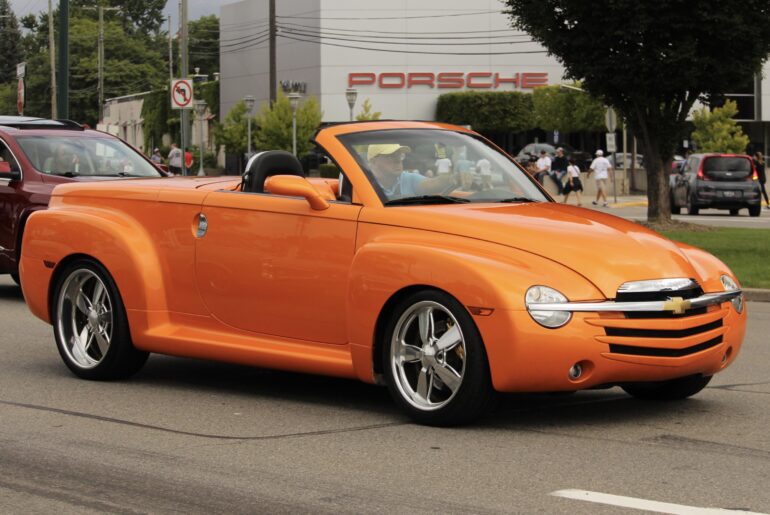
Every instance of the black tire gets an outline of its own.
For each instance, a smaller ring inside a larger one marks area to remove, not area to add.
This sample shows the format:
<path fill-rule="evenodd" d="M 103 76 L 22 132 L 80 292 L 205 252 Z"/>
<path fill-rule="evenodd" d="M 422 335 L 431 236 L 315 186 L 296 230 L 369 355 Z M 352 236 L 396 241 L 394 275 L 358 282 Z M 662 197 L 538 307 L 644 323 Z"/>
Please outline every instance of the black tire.
<path fill-rule="evenodd" d="M 116 285 L 107 270 L 97 262 L 84 259 L 69 264 L 60 275 L 55 287 L 51 308 L 52 320 L 57 347 L 63 361 L 74 374 L 84 379 L 95 380 L 113 380 L 126 378 L 141 370 L 150 353 L 137 350 L 133 345 L 124 306 Z M 85 331 L 88 336 L 85 344 L 79 344 Z M 77 298 L 73 303 L 73 296 L 77 293 Z"/>
<path fill-rule="evenodd" d="M 698 215 L 699 213 L 699 208 L 695 206 L 694 207 L 694 203 L 691 199 L 688 205 L 688 214 L 693 215 Z"/>
<path fill-rule="evenodd" d="M 760 205 L 754 206 L 749 206 L 748 211 L 749 209 L 749 216 L 754 217 L 759 217 L 761 213 L 761 203 Z"/>
<path fill-rule="evenodd" d="M 19 286 L 21 286 L 20 279 L 18 272 L 11 272 L 10 275 L 13 281 Z"/>
<path fill-rule="evenodd" d="M 681 207 L 676 205 L 672 197 L 670 200 L 670 206 L 671 214 L 680 214 L 681 212 Z"/>
<path fill-rule="evenodd" d="M 496 393 L 493 389 L 487 356 L 481 336 L 470 314 L 456 299 L 441 291 L 427 289 L 413 293 L 398 303 L 387 323 L 382 358 L 383 367 L 388 388 L 396 404 L 418 423 L 434 426 L 454 426 L 473 421 L 491 409 L 496 399 Z M 444 335 L 450 336 L 460 334 L 456 337 L 446 338 L 446 342 L 457 339 L 459 343 L 446 347 L 443 353 L 439 347 L 427 348 L 433 345 L 421 345 L 419 355 L 411 354 L 412 361 L 398 363 L 399 359 L 396 354 L 402 342 L 424 342 L 421 332 L 420 317 L 426 310 L 430 310 L 430 333 L 428 340 L 438 344 Z M 421 375 L 429 384 L 426 395 L 419 397 Z M 456 374 L 451 379 L 457 382 L 454 387 L 443 380 L 448 369 Z M 435 360 L 427 366 L 426 361 Z"/>
<path fill-rule="evenodd" d="M 738 209 L 730 209 L 729 212 L 730 215 L 733 216 L 738 216 L 740 210 Z"/>
<path fill-rule="evenodd" d="M 706 387 L 711 380 L 713 376 L 694 375 L 668 381 L 643 383 L 638 383 L 623 385 L 622 388 L 630 395 L 639 399 L 665 401 L 681 400 L 696 394 Z"/>

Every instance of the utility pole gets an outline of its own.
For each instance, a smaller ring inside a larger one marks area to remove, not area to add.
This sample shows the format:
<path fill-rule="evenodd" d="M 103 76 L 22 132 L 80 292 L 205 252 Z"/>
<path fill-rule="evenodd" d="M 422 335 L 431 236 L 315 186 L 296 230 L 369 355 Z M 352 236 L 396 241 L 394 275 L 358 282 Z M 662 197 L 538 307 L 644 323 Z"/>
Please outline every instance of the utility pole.
<path fill-rule="evenodd" d="M 269 0 L 269 59 L 270 105 L 272 106 L 276 100 L 277 96 L 276 58 L 276 7 L 275 0 Z"/>
<path fill-rule="evenodd" d="M 69 119 L 69 89 L 68 85 L 69 75 L 69 47 L 68 42 L 69 20 L 69 0 L 60 0 L 59 5 L 59 60 L 57 97 L 58 113 L 58 117 L 65 119 Z"/>
<path fill-rule="evenodd" d="M 169 15 L 167 19 L 168 21 L 168 30 L 169 34 L 168 41 L 168 52 L 170 80 L 174 80 L 173 65 L 173 52 L 172 33 L 171 16 Z"/>
<path fill-rule="evenodd" d="M 56 61 L 55 50 L 55 43 L 53 19 L 52 4 L 52 0 L 48 0 L 48 18 L 49 40 L 49 52 L 51 81 L 51 118 L 55 120 L 58 116 L 57 103 Z"/>
<path fill-rule="evenodd" d="M 104 90 L 104 71 L 105 67 L 104 38 L 104 11 L 120 11 L 119 7 L 105 7 L 101 6 L 95 7 L 84 7 L 84 9 L 96 9 L 98 13 L 98 28 L 99 32 L 98 37 L 97 60 L 98 76 L 98 83 L 97 87 L 98 97 L 98 122 L 103 122 Z"/>
<path fill-rule="evenodd" d="M 186 79 L 188 76 L 188 28 L 187 24 L 188 8 L 188 0 L 180 0 L 180 46 L 181 78 Z M 181 117 L 180 132 L 183 152 L 186 151 L 190 143 L 190 130 L 189 109 L 181 109 Z"/>

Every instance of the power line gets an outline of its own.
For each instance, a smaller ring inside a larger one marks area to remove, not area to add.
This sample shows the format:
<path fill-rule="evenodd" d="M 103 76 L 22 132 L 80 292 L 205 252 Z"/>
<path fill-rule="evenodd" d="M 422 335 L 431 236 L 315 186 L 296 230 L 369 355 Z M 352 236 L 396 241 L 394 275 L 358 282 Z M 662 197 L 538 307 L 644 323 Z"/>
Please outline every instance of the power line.
<path fill-rule="evenodd" d="M 383 34 L 390 35 L 405 34 L 410 35 L 416 31 L 385 31 L 365 29 L 351 29 L 335 27 L 320 27 L 287 22 L 282 22 L 281 25 L 313 30 L 322 31 L 348 33 Z M 455 39 L 454 35 L 475 34 L 483 34 L 504 33 L 512 37 L 529 36 L 527 33 L 520 31 L 514 31 L 510 29 L 496 29 L 492 30 L 460 31 L 452 31 L 452 36 L 447 36 L 447 31 L 437 31 L 433 32 L 419 31 L 419 34 L 438 34 L 444 36 L 449 39 Z M 492 37 L 505 37 L 503 36 L 489 36 Z"/>
<path fill-rule="evenodd" d="M 315 37 L 334 40 L 367 43 L 372 43 L 388 45 L 430 46 L 473 46 L 525 44 L 534 43 L 531 39 L 520 41 L 464 42 L 417 42 L 409 41 L 405 42 L 387 41 L 382 41 L 367 39 L 358 39 L 346 37 L 337 37 L 328 35 L 321 33 L 313 33 L 301 31 L 293 29 L 284 28 L 282 29 L 293 35 L 308 37 Z"/>
<path fill-rule="evenodd" d="M 388 49 L 376 48 L 347 45 L 336 43 L 327 43 L 318 38 L 314 40 L 310 39 L 304 39 L 297 37 L 284 34 L 279 34 L 279 36 L 288 39 L 302 42 L 315 43 L 323 45 L 362 50 L 391 53 L 413 54 L 432 55 L 448 55 L 452 56 L 471 55 L 507 55 L 530 54 L 543 54 L 548 52 L 545 50 L 518 51 L 504 52 L 439 52 L 419 51 Z"/>
<path fill-rule="evenodd" d="M 485 11 L 480 11 L 461 13 L 434 15 L 403 16 L 389 17 L 323 17 L 324 20 L 396 20 L 415 19 L 438 18 L 450 17 L 467 16 L 496 13 L 501 13 L 501 11 L 495 10 L 487 10 Z M 316 20 L 320 18 L 319 16 L 304 17 L 302 16 L 276 16 L 277 18 L 284 19 L 312 19 Z"/>

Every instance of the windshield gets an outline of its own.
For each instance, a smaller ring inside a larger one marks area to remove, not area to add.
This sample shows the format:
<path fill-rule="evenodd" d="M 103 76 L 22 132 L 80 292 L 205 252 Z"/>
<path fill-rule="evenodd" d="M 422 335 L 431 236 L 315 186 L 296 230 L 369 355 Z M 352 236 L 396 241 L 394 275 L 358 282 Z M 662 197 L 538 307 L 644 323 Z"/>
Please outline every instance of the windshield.
<path fill-rule="evenodd" d="M 161 177 L 160 172 L 150 163 L 134 150 L 117 138 L 49 136 L 19 136 L 17 142 L 33 166 L 39 171 L 50 175 L 82 176 Z"/>
<path fill-rule="evenodd" d="M 480 202 L 530 202 L 547 200 L 530 176 L 516 166 L 514 162 L 482 140 L 469 134 L 440 129 L 406 129 L 359 132 L 339 136 L 340 140 L 355 158 L 386 205 L 397 205 L 427 203 Z"/>

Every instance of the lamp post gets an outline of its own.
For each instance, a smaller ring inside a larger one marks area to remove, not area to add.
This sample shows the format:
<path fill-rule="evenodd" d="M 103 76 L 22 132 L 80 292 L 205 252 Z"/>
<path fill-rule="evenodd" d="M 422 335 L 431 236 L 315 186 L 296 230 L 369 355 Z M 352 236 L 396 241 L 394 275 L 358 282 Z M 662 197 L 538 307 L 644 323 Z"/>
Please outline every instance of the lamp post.
<path fill-rule="evenodd" d="M 345 94 L 347 102 L 349 106 L 350 112 L 350 121 L 354 120 L 353 112 L 357 97 L 357 90 L 354 88 L 348 88 Z"/>
<path fill-rule="evenodd" d="M 251 125 L 252 111 L 255 104 L 255 100 L 254 96 L 250 95 L 246 95 L 243 100 L 247 109 L 247 155 L 250 159 L 252 150 L 251 147 L 252 140 L 251 135 Z"/>
<path fill-rule="evenodd" d="M 199 119 L 200 135 L 199 148 L 200 152 L 200 156 L 198 176 L 204 176 L 205 174 L 203 166 L 204 148 L 204 132 L 203 127 L 205 111 L 207 106 L 206 100 L 194 100 L 194 107 Z"/>
<path fill-rule="evenodd" d="M 288 95 L 288 97 L 292 111 L 292 145 L 293 153 L 296 157 L 297 154 L 296 135 L 296 112 L 299 101 L 301 96 L 298 92 L 293 92 Z"/>

